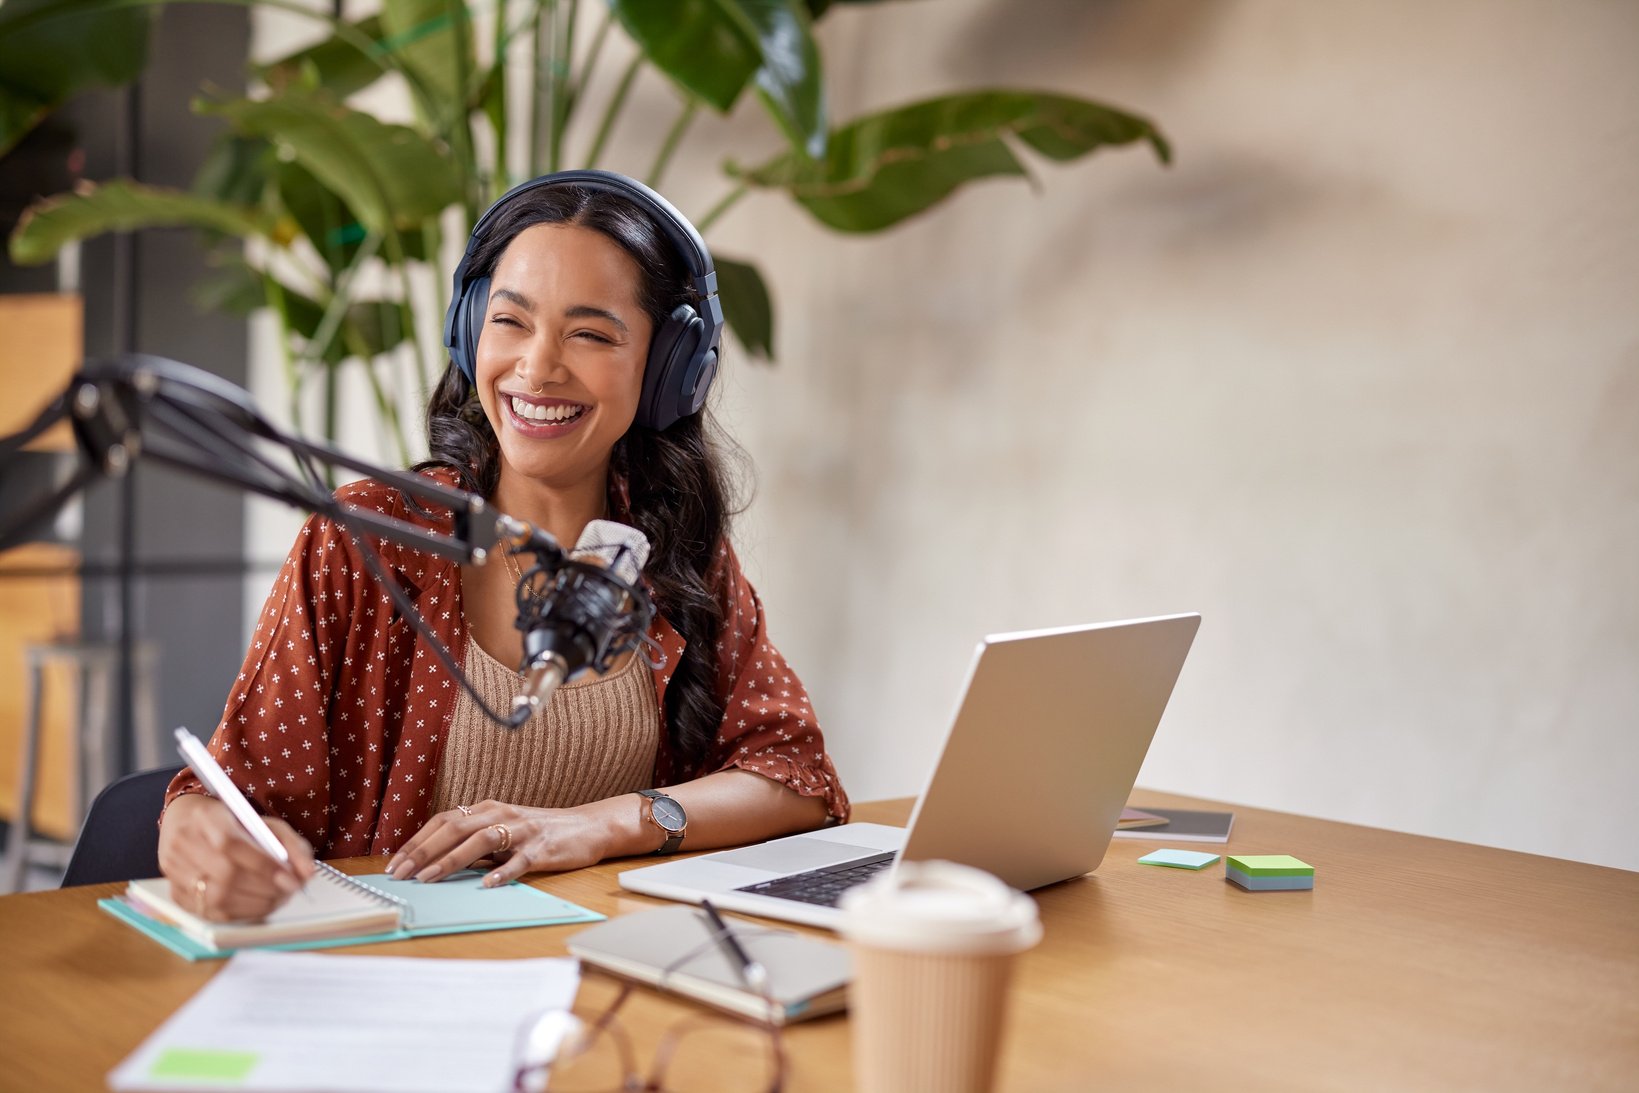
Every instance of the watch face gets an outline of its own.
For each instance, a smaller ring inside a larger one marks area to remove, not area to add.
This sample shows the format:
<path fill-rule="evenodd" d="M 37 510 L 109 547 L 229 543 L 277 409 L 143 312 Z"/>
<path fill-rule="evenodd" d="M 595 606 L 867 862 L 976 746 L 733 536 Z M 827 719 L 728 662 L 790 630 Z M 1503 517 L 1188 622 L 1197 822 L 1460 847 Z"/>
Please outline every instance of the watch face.
<path fill-rule="evenodd" d="M 654 819 L 662 829 L 674 833 L 683 830 L 686 825 L 686 817 L 683 808 L 673 799 L 665 797 L 652 800 L 652 814 Z"/>

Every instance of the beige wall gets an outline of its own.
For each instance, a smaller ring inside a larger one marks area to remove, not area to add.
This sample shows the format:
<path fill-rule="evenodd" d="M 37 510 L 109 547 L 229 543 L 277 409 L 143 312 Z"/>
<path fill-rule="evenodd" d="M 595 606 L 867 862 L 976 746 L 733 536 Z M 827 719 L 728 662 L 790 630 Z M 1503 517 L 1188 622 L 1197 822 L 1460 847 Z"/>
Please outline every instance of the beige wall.
<path fill-rule="evenodd" d="M 959 86 L 1026 84 L 1126 103 L 1161 120 L 1179 149 L 1171 171 L 1134 151 L 1040 172 L 1043 190 L 993 182 L 886 236 L 856 241 L 822 234 L 772 197 L 725 221 L 719 245 L 761 254 L 781 292 L 781 366 L 734 372 L 729 413 L 759 466 L 761 491 L 745 533 L 779 640 L 809 679 L 847 783 L 859 797 L 916 792 L 933 757 L 975 638 L 990 631 L 1199 609 L 1205 622 L 1140 780 L 1149 786 L 1639 869 L 1639 323 L 1639 6 L 1625 3 L 1202 3 L 948 2 L 840 12 L 825 26 L 840 114 Z"/>
<path fill-rule="evenodd" d="M 771 371 L 735 362 L 723 385 L 722 411 L 755 459 L 760 490 L 739 538 L 771 612 L 773 634 L 809 683 L 846 782 L 860 799 L 920 789 L 976 638 L 993 631 L 1199 609 L 1206 620 L 1140 781 L 1150 786 L 1638 869 L 1639 862 L 1639 212 L 1639 6 L 1614 0 L 1539 2 L 944 0 L 834 9 L 822 30 L 836 117 L 961 87 L 1008 83 L 1105 98 L 1154 115 L 1178 145 L 1170 171 L 1136 150 L 1039 170 L 1042 187 L 993 181 L 882 237 L 830 235 L 776 196 L 749 199 L 712 234 L 714 247 L 759 258 L 780 296 L 780 365 Z M 728 147 L 753 160 L 773 147 L 769 132 L 700 124 L 664 188 L 698 214 L 721 192 L 715 169 Z M 646 80 L 619 135 L 632 143 L 605 165 L 641 171 L 676 107 L 669 90 Z"/>

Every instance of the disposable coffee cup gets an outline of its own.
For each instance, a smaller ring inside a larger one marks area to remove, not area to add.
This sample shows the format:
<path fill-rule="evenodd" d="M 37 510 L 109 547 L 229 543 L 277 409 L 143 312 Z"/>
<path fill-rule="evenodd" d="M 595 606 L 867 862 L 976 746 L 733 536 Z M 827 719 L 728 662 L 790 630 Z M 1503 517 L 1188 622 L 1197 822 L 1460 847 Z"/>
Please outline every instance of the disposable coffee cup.
<path fill-rule="evenodd" d="M 992 1088 L 1004 1032 L 1009 986 L 1016 955 L 1038 943 L 1042 933 L 1034 902 L 986 872 L 949 862 L 900 862 L 893 870 L 843 896 L 841 932 L 852 949 L 854 970 L 850 1001 L 856 1089 L 864 1093 L 982 1093 Z"/>

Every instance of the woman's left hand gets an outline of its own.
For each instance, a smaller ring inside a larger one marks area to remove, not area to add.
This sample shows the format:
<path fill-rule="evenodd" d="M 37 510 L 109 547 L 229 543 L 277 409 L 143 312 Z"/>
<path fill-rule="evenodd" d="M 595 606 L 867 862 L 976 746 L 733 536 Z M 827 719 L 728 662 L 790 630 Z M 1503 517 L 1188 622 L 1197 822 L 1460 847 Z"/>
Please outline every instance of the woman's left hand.
<path fill-rule="evenodd" d="M 532 808 L 488 800 L 435 814 L 391 859 L 386 871 L 396 879 L 439 880 L 486 858 L 499 863 L 483 880 L 486 887 L 507 883 L 529 872 L 574 870 L 600 862 L 604 857 L 605 826 L 583 810 Z"/>

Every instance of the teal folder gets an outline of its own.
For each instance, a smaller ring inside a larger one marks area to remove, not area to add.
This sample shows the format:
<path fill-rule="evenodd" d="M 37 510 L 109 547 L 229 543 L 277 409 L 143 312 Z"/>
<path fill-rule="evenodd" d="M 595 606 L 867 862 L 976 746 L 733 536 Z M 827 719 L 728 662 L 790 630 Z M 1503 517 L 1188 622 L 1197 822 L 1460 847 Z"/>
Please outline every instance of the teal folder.
<path fill-rule="evenodd" d="M 606 916 L 518 882 L 492 888 L 482 887 L 483 871 L 465 870 L 433 884 L 394 879 L 384 874 L 363 875 L 352 878 L 408 905 L 400 928 L 393 931 L 245 947 L 288 951 L 358 945 L 435 935 L 602 921 Z M 189 960 L 224 958 L 239 950 L 232 948 L 217 949 L 206 946 L 165 921 L 145 913 L 122 896 L 100 900 L 98 907 Z"/>

